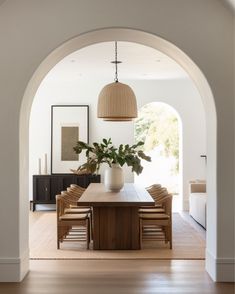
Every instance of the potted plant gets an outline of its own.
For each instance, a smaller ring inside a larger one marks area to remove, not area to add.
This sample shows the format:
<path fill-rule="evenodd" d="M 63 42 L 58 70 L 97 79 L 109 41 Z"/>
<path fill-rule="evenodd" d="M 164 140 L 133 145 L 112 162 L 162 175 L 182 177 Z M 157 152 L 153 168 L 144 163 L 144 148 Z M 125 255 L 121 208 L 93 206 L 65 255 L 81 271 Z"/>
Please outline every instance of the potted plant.
<path fill-rule="evenodd" d="M 151 161 L 150 157 L 145 155 L 141 148 L 141 146 L 145 143 L 141 141 L 133 145 L 125 144 L 127 145 L 122 144 L 121 143 L 117 149 L 112 143 L 111 138 L 107 139 L 103 139 L 100 144 L 95 142 L 91 145 L 81 141 L 78 141 L 76 146 L 74 147 L 74 151 L 79 155 L 82 151 L 86 151 L 87 162 L 80 166 L 77 171 L 79 173 L 98 173 L 99 171 L 100 165 L 104 163 L 108 164 L 109 169 L 105 173 L 105 184 L 108 189 L 113 190 L 120 190 L 123 186 L 124 183 L 123 172 L 121 168 L 124 164 L 131 167 L 133 172 L 134 172 L 138 175 L 142 172 L 143 168 L 141 164 L 141 159 Z"/>

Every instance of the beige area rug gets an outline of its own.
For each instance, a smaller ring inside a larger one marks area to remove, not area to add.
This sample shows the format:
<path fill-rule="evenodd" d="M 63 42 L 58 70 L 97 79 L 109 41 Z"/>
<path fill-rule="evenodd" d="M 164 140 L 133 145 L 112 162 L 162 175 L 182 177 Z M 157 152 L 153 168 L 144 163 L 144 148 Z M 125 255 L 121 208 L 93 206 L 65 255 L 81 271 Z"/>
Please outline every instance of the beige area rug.
<path fill-rule="evenodd" d="M 57 251 L 56 238 L 56 212 L 30 212 L 30 258 L 33 259 L 205 259 L 205 242 L 199 234 L 190 224 L 183 220 L 181 216 L 177 213 L 173 213 L 173 248 L 171 251 L 168 245 L 163 242 L 149 241 L 144 243 L 144 248 L 140 250 L 86 250 L 85 244 L 77 242 L 71 243 L 70 242 L 61 244 L 61 249 Z"/>

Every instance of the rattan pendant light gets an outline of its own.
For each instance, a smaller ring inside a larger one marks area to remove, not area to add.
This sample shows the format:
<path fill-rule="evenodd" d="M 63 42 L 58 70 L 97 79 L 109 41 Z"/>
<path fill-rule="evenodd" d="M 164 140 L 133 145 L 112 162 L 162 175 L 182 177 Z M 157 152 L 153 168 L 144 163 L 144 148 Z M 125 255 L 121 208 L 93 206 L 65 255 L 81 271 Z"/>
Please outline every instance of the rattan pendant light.
<path fill-rule="evenodd" d="M 111 62 L 115 64 L 115 78 L 114 82 L 107 85 L 102 89 L 99 95 L 98 101 L 98 105 L 97 114 L 98 118 L 101 118 L 106 121 L 131 121 L 132 119 L 137 117 L 137 106 L 136 99 L 135 95 L 133 91 L 129 86 L 118 81 L 117 65 L 121 62 L 117 60 L 117 42 L 115 42 L 115 61 Z"/>

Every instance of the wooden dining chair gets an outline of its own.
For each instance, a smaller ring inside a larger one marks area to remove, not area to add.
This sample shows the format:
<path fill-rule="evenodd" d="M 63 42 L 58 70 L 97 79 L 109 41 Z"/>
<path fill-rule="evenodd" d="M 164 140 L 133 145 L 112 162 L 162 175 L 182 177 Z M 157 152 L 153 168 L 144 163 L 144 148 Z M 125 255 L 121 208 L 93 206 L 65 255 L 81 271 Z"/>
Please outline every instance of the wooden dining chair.
<path fill-rule="evenodd" d="M 165 197 L 165 196 L 169 194 L 167 190 L 168 189 L 162 189 L 161 191 L 155 192 L 151 192 L 150 194 L 153 199 L 154 199 L 155 203 L 155 207 L 160 207 L 162 208 L 163 206 L 163 202 L 162 204 L 161 199 Z"/>
<path fill-rule="evenodd" d="M 80 198 L 86 189 L 87 188 L 84 188 L 75 184 L 71 184 L 67 189 L 68 192 L 72 193 L 78 197 L 79 198 Z"/>
<path fill-rule="evenodd" d="M 80 197 L 78 197 L 72 193 L 67 191 L 62 191 L 61 194 L 65 196 L 65 200 L 67 203 L 67 205 L 65 209 L 64 208 L 64 213 L 67 214 L 85 213 L 91 213 L 91 208 L 86 206 L 87 207 L 78 207 L 77 202 L 78 201 Z"/>
<path fill-rule="evenodd" d="M 78 201 L 86 189 L 75 184 L 71 184 L 70 187 L 67 188 L 67 191 L 71 196 L 76 197 L 77 201 Z M 74 208 L 77 208 L 77 204 Z M 71 208 L 73 207 L 72 205 Z"/>
<path fill-rule="evenodd" d="M 65 208 L 64 213 L 67 214 L 73 214 L 88 213 L 90 218 L 90 234 L 92 240 L 93 238 L 93 215 L 92 208 L 89 206 L 78 206 L 77 203 L 83 193 L 83 192 L 78 195 L 78 193 L 74 193 L 70 188 L 67 188 L 67 191 L 62 191 L 61 194 L 67 196 L 66 199 L 70 201 L 68 206 Z"/>
<path fill-rule="evenodd" d="M 150 186 L 146 188 L 146 189 L 151 196 L 154 200 L 155 202 L 154 206 L 142 206 L 139 208 L 139 212 L 142 213 L 146 212 L 147 213 L 165 213 L 165 211 L 161 204 L 160 204 L 158 200 L 161 195 L 168 194 L 168 192 L 166 188 L 161 186 L 160 184 L 154 184 Z"/>
<path fill-rule="evenodd" d="M 162 188 L 161 184 L 153 184 L 145 188 L 147 191 L 156 190 Z"/>
<path fill-rule="evenodd" d="M 90 217 L 88 213 L 84 213 L 70 214 L 65 213 L 65 209 L 67 208 L 70 203 L 66 195 L 56 195 L 56 200 L 57 222 L 57 249 L 60 249 L 60 243 L 65 242 L 75 242 L 86 241 L 86 248 L 89 249 L 90 237 Z"/>
<path fill-rule="evenodd" d="M 82 193 L 87 189 L 75 184 L 71 184 L 70 187 L 73 191 L 78 192 L 82 192 Z"/>
<path fill-rule="evenodd" d="M 80 198 L 84 192 L 85 191 L 78 191 L 70 187 L 67 188 L 67 192 L 68 192 L 75 197 L 77 197 L 77 200 L 80 199 Z"/>
<path fill-rule="evenodd" d="M 159 211 L 150 213 L 149 211 L 143 211 L 139 213 L 140 227 L 140 243 L 142 248 L 142 241 L 153 241 L 151 240 L 164 241 L 170 244 L 170 249 L 172 249 L 172 194 L 161 194 L 159 198 L 155 200 L 157 204 L 161 205 L 165 211 L 160 213 Z"/>

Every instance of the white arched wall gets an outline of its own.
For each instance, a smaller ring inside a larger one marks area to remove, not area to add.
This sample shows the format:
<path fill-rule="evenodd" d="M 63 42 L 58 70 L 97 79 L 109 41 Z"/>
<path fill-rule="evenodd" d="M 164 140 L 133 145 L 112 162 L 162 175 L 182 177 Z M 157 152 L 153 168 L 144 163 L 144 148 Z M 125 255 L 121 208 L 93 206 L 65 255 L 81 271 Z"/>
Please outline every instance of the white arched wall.
<path fill-rule="evenodd" d="M 209 215 L 210 227 L 208 231 L 207 254 L 207 268 L 213 278 L 218 281 L 234 281 L 234 217 L 235 213 L 234 198 L 234 86 L 234 15 L 222 0 L 159 0 L 141 1 L 131 0 L 125 1 L 101 0 L 97 3 L 92 0 L 79 0 L 75 1 L 53 0 L 48 1 L 6 0 L 0 6 L 0 34 L 1 38 L 0 69 L 0 97 L 1 101 L 0 116 L 1 149 L 0 156 L 0 197 L 1 201 L 0 212 L 0 281 L 20 281 L 28 269 L 28 235 L 27 230 L 28 216 L 28 195 L 24 194 L 27 189 L 27 171 L 28 167 L 27 148 L 27 129 L 31 103 L 27 99 L 22 103 L 23 94 L 34 96 L 35 90 L 48 69 L 64 55 L 56 48 L 77 36 L 82 36 L 80 46 L 84 46 L 82 34 L 105 28 L 118 28 L 123 27 L 133 29 L 132 34 L 128 30 L 114 34 L 110 39 L 101 34 L 97 37 L 84 43 L 91 43 L 107 39 L 134 40 L 149 45 L 170 54 L 190 72 L 204 100 L 207 119 L 207 143 L 209 150 L 207 171 L 210 176 L 209 185 Z M 153 36 L 160 36 L 185 52 L 191 59 L 172 46 L 168 47 L 168 42 L 161 45 Z M 21 131 L 19 131 L 19 117 L 25 114 L 25 118 L 21 117 Z M 192 62 L 196 63 L 206 77 L 206 79 Z M 45 59 L 49 64 L 42 63 L 42 67 L 37 70 L 40 63 Z M 210 84 L 214 98 L 214 108 L 211 92 L 207 84 Z M 45 58 L 53 51 L 50 59 Z M 29 83 L 34 72 L 37 72 Z M 150 32 L 147 35 L 140 32 Z"/>
<path fill-rule="evenodd" d="M 29 82 L 24 95 L 21 107 L 20 118 L 20 209 L 20 213 L 19 217 L 20 221 L 20 251 L 23 252 L 28 248 L 28 184 L 28 163 L 29 121 L 31 105 L 36 92 L 41 82 L 50 69 L 63 58 L 71 53 L 84 47 L 96 43 L 116 40 L 119 41 L 136 42 L 156 49 L 164 53 L 173 59 L 185 69 L 195 84 L 202 98 L 206 113 L 207 135 L 207 152 L 208 156 L 207 169 L 208 210 L 207 217 L 207 248 L 206 267 L 213 279 L 218 280 L 218 265 L 216 261 L 217 251 L 217 189 L 216 184 L 217 180 L 216 175 L 217 165 L 216 167 L 217 158 L 216 153 L 217 131 L 216 113 L 214 99 L 209 85 L 204 75 L 194 62 L 183 52 L 173 44 L 155 35 L 140 31 L 128 29 L 116 28 L 114 29 L 106 29 L 94 31 L 78 36 L 73 39 L 68 41 L 56 49 L 43 61 L 34 74 Z M 23 265 L 22 264 L 21 279 L 27 271 L 27 253 Z M 230 266 L 227 270 L 231 270 L 231 262 Z"/>

